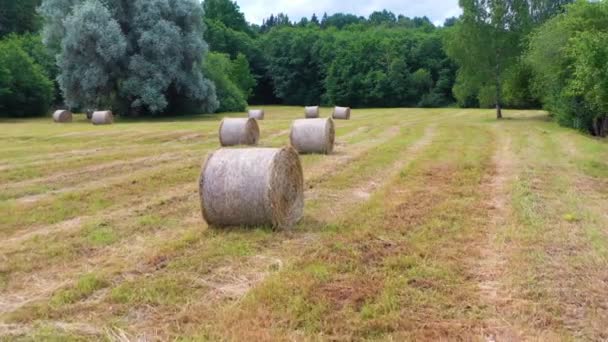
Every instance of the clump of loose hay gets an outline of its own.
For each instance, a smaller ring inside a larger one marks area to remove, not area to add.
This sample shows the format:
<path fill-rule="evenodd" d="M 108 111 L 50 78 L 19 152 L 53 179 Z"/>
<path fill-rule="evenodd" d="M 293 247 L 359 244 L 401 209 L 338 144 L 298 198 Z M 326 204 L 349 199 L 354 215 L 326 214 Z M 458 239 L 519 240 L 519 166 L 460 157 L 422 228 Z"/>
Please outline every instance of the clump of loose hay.
<path fill-rule="evenodd" d="M 59 123 L 65 123 L 72 122 L 73 118 L 73 116 L 71 112 L 67 110 L 58 110 L 54 112 L 53 117 L 54 122 Z"/>
<path fill-rule="evenodd" d="M 305 117 L 309 119 L 314 118 L 319 118 L 320 116 L 320 107 L 318 106 L 311 106 L 309 107 L 305 107 Z"/>
<path fill-rule="evenodd" d="M 220 123 L 219 134 L 220 144 L 225 147 L 229 146 L 244 145 L 257 145 L 260 137 L 260 131 L 256 120 L 251 118 L 226 118 Z"/>
<path fill-rule="evenodd" d="M 333 120 L 329 118 L 325 119 L 304 119 L 293 121 L 290 137 L 291 144 L 299 153 L 312 153 L 329 154 L 333 151 L 335 139 L 335 129 Z"/>
<path fill-rule="evenodd" d="M 248 115 L 248 117 L 253 119 L 260 120 L 264 120 L 265 113 L 264 110 L 258 109 L 260 110 L 249 110 Z"/>
<path fill-rule="evenodd" d="M 333 119 L 342 120 L 350 120 L 351 112 L 351 108 L 349 107 L 335 107 L 332 115 Z"/>
<path fill-rule="evenodd" d="M 199 181 L 199 189 L 203 219 L 211 226 L 225 227 L 230 226 L 257 226 L 270 225 L 276 228 L 290 228 L 300 220 L 303 214 L 304 199 L 303 192 L 303 171 L 298 154 L 291 146 L 279 149 L 270 148 L 220 149 L 209 155 L 203 167 Z"/>
<path fill-rule="evenodd" d="M 113 112 L 109 111 L 96 111 L 92 113 L 91 122 L 95 125 L 108 125 L 113 124 L 114 120 Z"/>

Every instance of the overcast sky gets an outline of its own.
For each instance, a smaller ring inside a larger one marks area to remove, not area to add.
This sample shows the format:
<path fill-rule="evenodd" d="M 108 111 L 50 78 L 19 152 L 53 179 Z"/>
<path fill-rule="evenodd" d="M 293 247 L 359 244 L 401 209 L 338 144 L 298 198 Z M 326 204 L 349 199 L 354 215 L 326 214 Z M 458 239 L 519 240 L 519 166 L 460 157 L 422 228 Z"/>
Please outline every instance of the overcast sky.
<path fill-rule="evenodd" d="M 458 0 L 311 0 L 236 0 L 249 22 L 259 24 L 272 13 L 276 14 L 282 12 L 287 14 L 292 21 L 298 21 L 303 17 L 310 17 L 315 12 L 320 19 L 325 11 L 330 15 L 337 12 L 350 13 L 365 17 L 377 10 L 387 9 L 397 14 L 402 14 L 409 17 L 427 16 L 436 24 L 442 24 L 446 18 L 460 15 Z"/>

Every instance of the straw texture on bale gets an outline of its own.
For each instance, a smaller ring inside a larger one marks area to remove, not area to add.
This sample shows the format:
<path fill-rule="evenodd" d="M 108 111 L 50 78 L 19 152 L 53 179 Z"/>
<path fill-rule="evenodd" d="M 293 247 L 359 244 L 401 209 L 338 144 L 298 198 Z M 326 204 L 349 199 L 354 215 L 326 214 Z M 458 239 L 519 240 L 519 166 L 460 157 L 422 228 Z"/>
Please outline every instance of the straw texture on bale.
<path fill-rule="evenodd" d="M 350 120 L 351 112 L 351 108 L 349 107 L 335 107 L 332 115 L 333 119 L 342 120 Z"/>
<path fill-rule="evenodd" d="M 291 146 L 279 149 L 270 148 L 220 149 L 209 155 L 203 167 L 199 181 L 199 191 L 203 218 L 211 226 L 221 227 L 240 226 L 271 226 L 275 228 L 290 228 L 300 220 L 303 214 L 304 201 L 303 188 L 303 172 L 298 154 Z"/>
<path fill-rule="evenodd" d="M 318 106 L 313 106 L 311 107 L 305 107 L 305 117 L 309 119 L 314 118 L 319 118 L 320 116 L 320 107 Z"/>
<path fill-rule="evenodd" d="M 72 122 L 73 118 L 73 116 L 71 112 L 67 110 L 58 110 L 54 112 L 53 117 L 54 122 L 59 123 L 65 123 Z"/>
<path fill-rule="evenodd" d="M 91 121 L 94 125 L 106 125 L 113 124 L 114 120 L 113 113 L 110 111 L 95 111 L 92 116 Z"/>
<path fill-rule="evenodd" d="M 248 114 L 249 118 L 252 118 L 258 120 L 264 120 L 265 113 L 264 110 L 249 110 Z"/>
<path fill-rule="evenodd" d="M 310 153 L 329 154 L 333 151 L 335 139 L 335 129 L 333 120 L 329 118 L 325 119 L 303 119 L 294 121 L 291 131 L 290 138 L 291 144 L 299 153 Z"/>
<path fill-rule="evenodd" d="M 220 142 L 223 147 L 241 145 L 257 145 L 260 137 L 260 131 L 256 120 L 251 118 L 226 118 L 220 123 L 219 136 Z"/>

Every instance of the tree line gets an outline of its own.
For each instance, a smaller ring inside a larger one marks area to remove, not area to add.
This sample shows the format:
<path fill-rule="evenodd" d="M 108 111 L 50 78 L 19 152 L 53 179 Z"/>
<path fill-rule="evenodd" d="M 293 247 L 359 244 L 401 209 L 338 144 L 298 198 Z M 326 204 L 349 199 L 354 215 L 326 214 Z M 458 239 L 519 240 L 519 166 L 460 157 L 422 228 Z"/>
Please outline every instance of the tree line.
<path fill-rule="evenodd" d="M 237 4 L 229 0 L 205 0 L 201 6 L 196 0 L 0 0 L 0 116 L 44 115 L 50 107 L 65 106 L 80 110 L 108 107 L 123 115 L 157 115 L 244 110 L 248 104 L 343 105 L 354 107 L 433 107 L 450 106 L 496 108 L 497 117 L 502 117 L 502 108 L 545 108 L 562 124 L 604 137 L 608 132 L 608 47 L 608 2 L 580 0 L 459 0 L 464 14 L 437 27 L 427 17 L 411 18 L 384 10 L 364 17 L 343 13 L 316 15 L 293 22 L 286 14 L 272 14 L 260 25 L 249 24 Z"/>

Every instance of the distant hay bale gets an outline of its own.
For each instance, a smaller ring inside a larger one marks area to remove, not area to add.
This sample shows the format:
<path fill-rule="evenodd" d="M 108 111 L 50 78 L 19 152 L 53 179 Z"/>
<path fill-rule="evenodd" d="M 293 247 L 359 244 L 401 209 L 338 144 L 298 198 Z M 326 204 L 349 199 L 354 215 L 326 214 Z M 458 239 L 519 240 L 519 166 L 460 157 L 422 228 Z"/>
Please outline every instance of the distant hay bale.
<path fill-rule="evenodd" d="M 304 119 L 293 121 L 290 137 L 291 144 L 299 153 L 310 153 L 329 154 L 333 151 L 335 139 L 335 129 L 333 120 L 329 118 L 325 119 Z"/>
<path fill-rule="evenodd" d="M 320 117 L 320 107 L 318 106 L 312 106 L 308 107 L 305 107 L 305 116 L 307 119 L 318 118 Z"/>
<path fill-rule="evenodd" d="M 260 131 L 256 120 L 251 118 L 226 118 L 220 123 L 219 134 L 220 143 L 223 147 L 241 145 L 257 145 L 260 137 Z"/>
<path fill-rule="evenodd" d="M 350 120 L 351 112 L 351 108 L 349 107 L 335 107 L 332 115 L 333 119 L 340 120 Z"/>
<path fill-rule="evenodd" d="M 265 113 L 264 110 L 249 110 L 248 115 L 248 117 L 253 119 L 260 120 L 264 120 Z"/>
<path fill-rule="evenodd" d="M 223 227 L 230 226 L 262 226 L 266 225 L 278 228 L 290 228 L 300 220 L 303 214 L 304 199 L 303 192 L 303 172 L 298 154 L 291 146 L 279 149 L 270 148 L 220 149 L 209 155 L 203 167 L 199 181 L 199 191 L 203 218 L 211 226 Z"/>
<path fill-rule="evenodd" d="M 65 123 L 72 122 L 73 118 L 73 116 L 71 112 L 67 110 L 58 110 L 54 112 L 53 117 L 54 122 L 59 123 Z"/>
<path fill-rule="evenodd" d="M 114 120 L 113 112 L 109 111 L 94 111 L 92 115 L 91 122 L 95 125 L 108 125 L 113 124 Z"/>

